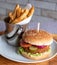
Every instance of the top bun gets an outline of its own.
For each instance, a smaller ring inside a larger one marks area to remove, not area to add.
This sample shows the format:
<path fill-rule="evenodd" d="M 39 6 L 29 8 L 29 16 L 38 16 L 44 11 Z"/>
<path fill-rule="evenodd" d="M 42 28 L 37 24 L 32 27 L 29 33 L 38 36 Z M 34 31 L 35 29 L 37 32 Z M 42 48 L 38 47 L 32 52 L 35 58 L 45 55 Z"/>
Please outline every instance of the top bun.
<path fill-rule="evenodd" d="M 53 38 L 51 34 L 45 31 L 41 30 L 39 30 L 39 32 L 36 30 L 29 30 L 24 33 L 22 38 L 24 41 L 33 45 L 49 45 L 53 42 Z"/>

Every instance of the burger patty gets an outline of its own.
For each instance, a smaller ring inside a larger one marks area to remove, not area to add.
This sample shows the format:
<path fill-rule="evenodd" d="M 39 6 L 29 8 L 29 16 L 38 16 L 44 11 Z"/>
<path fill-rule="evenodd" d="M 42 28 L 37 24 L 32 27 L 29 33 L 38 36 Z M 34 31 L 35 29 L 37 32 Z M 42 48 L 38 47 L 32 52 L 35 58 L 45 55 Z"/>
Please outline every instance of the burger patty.
<path fill-rule="evenodd" d="M 42 53 L 49 50 L 50 46 L 47 46 L 43 48 L 38 48 L 37 50 L 33 51 L 30 50 L 29 47 L 25 47 L 24 49 L 26 52 L 35 53 Z"/>

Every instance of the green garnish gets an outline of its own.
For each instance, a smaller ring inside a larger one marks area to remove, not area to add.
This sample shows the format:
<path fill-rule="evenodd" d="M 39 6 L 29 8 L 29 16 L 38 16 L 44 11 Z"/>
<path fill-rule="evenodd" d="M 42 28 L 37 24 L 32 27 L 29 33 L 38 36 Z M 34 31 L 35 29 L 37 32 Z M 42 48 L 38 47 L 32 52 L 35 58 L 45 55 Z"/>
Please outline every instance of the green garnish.
<path fill-rule="evenodd" d="M 32 54 L 34 53 L 29 53 L 25 52 L 25 50 L 21 47 L 18 48 L 18 54 L 20 51 L 21 55 L 23 53 L 25 53 L 32 57 L 39 56 L 40 56 L 44 53 L 38 53 Z M 49 52 L 51 52 L 50 48 L 48 51 Z M 46 50 L 46 52 L 47 52 L 47 51 Z"/>

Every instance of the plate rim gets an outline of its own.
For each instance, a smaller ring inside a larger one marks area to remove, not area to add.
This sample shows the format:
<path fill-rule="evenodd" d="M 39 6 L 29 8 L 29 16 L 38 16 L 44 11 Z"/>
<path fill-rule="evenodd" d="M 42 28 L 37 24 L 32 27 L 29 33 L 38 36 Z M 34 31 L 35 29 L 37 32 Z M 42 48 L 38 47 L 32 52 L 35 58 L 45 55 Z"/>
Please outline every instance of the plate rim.
<path fill-rule="evenodd" d="M 47 61 L 53 58 L 57 55 L 57 54 L 56 52 L 53 56 L 44 60 L 38 61 L 36 61 L 32 62 L 34 61 L 30 62 L 26 62 L 15 59 L 5 55 L 5 54 L 2 55 L 1 53 L 0 55 L 9 60 L 16 62 L 27 63 L 38 63 L 42 62 Z"/>

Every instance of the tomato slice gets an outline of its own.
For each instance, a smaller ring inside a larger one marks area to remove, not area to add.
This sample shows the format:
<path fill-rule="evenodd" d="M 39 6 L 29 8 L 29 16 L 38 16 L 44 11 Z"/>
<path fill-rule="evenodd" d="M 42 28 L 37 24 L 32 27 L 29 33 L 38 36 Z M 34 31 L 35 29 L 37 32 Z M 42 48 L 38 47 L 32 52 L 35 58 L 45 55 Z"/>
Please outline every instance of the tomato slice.
<path fill-rule="evenodd" d="M 20 45 L 22 47 L 30 47 L 31 45 L 31 44 L 23 42 L 21 42 Z"/>

